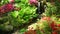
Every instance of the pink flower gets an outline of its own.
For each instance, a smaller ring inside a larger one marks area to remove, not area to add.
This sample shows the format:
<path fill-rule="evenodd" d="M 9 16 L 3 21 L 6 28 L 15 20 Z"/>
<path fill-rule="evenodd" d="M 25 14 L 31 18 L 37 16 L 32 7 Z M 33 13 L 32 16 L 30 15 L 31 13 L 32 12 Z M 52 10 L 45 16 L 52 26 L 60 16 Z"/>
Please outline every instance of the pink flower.
<path fill-rule="evenodd" d="M 53 20 L 52 23 L 50 25 L 52 29 L 53 30 L 57 30 L 57 27 L 55 26 L 57 26 L 55 22 Z"/>
<path fill-rule="evenodd" d="M 7 10 L 13 10 L 14 7 L 13 4 L 7 4 L 6 6 Z"/>
<path fill-rule="evenodd" d="M 14 8 L 13 4 L 6 4 L 0 7 L 0 14 L 1 14 L 14 10 Z"/>
<path fill-rule="evenodd" d="M 16 0 L 11 0 L 8 2 L 14 2 Z"/>
<path fill-rule="evenodd" d="M 60 27 L 60 24 L 56 25 L 59 27 Z"/>
<path fill-rule="evenodd" d="M 37 4 L 37 0 L 29 0 L 30 5 L 31 4 L 35 4 L 36 5 Z"/>
<path fill-rule="evenodd" d="M 49 22 L 51 21 L 51 18 L 49 17 L 44 17 L 40 20 L 44 21 L 45 20 Z"/>
<path fill-rule="evenodd" d="M 52 32 L 52 34 L 59 34 L 56 32 Z"/>

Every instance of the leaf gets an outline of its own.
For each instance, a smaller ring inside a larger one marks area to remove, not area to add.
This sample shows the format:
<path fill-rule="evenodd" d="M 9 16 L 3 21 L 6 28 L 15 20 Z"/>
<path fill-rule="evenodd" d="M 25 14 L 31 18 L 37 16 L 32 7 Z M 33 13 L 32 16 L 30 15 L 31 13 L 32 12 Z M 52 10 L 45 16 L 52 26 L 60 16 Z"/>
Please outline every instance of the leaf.
<path fill-rule="evenodd" d="M 23 29 L 20 30 L 20 32 L 25 32 L 27 30 L 23 28 Z"/>
<path fill-rule="evenodd" d="M 16 18 L 19 14 L 19 12 L 17 11 L 15 11 L 11 13 L 12 16 Z"/>

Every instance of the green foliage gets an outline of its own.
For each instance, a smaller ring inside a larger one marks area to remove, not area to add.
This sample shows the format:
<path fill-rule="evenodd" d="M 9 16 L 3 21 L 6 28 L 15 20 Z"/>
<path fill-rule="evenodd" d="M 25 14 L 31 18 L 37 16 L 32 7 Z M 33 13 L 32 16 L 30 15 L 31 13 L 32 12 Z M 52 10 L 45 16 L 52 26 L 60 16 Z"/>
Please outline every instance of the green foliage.
<path fill-rule="evenodd" d="M 55 5 L 57 8 L 57 14 L 56 12 L 57 17 L 60 17 L 60 2 L 57 0 L 55 1 Z"/>
<path fill-rule="evenodd" d="M 1 2 L 0 1 L 0 6 L 1 6 L 9 2 L 8 0 L 0 0 Z"/>
<path fill-rule="evenodd" d="M 1 16 L 0 23 L 0 29 L 7 30 L 13 30 L 13 27 L 17 27 L 22 26 L 22 25 L 30 22 L 30 20 L 31 20 L 36 17 L 37 17 L 36 11 L 36 7 L 35 6 L 31 6 L 28 2 L 28 0 L 17 0 L 19 1 L 15 0 L 15 2 L 22 1 L 18 3 L 15 3 L 16 8 L 17 7 L 20 7 L 21 9 L 22 10 L 15 11 L 15 10 L 8 13 L 6 14 L 8 15 L 6 15 L 2 17 Z M 9 1 L 7 0 L 7 4 Z M 5 0 L 4 0 L 4 4 L 5 2 Z M 3 2 L 2 5 L 4 5 Z M 4 18 L 3 19 L 3 17 L 4 17 Z M 5 19 L 5 17 L 6 17 L 6 18 Z M 2 24 L 1 25 L 1 23 L 2 23 Z"/>
<path fill-rule="evenodd" d="M 43 34 L 39 29 L 35 31 L 38 33 L 36 34 Z"/>
<path fill-rule="evenodd" d="M 8 25 L 10 24 L 9 21 L 8 16 L 3 16 L 5 17 L 0 17 L 0 29 L 3 30 L 9 31 L 13 29 L 13 26 L 12 25 Z"/>
<path fill-rule="evenodd" d="M 56 15 L 57 11 L 57 7 L 53 5 L 50 4 L 52 3 L 48 3 L 46 9 L 46 13 L 45 11 L 46 16 L 49 16 Z"/>
<path fill-rule="evenodd" d="M 27 31 L 24 27 L 23 29 L 21 29 L 19 30 L 20 34 L 22 34 Z"/>
<path fill-rule="evenodd" d="M 60 2 L 57 0 L 56 0 L 54 5 L 51 5 L 51 3 L 48 3 L 46 8 L 46 12 L 45 12 L 47 16 L 57 15 L 55 16 L 60 17 Z"/>
<path fill-rule="evenodd" d="M 30 21 L 28 20 L 34 19 L 32 18 L 37 17 L 36 11 L 36 7 L 34 6 L 29 5 L 28 0 L 21 0 L 21 2 L 19 3 L 14 4 L 17 6 L 15 7 L 21 7 L 21 10 L 12 12 L 10 13 L 10 17 L 9 18 L 11 19 L 9 19 L 12 25 L 15 26 L 19 26 L 25 23 L 29 23 Z M 26 3 L 25 4 L 25 2 L 26 2 Z"/>
<path fill-rule="evenodd" d="M 12 15 L 11 16 L 13 17 L 17 17 L 19 13 L 17 12 L 19 11 L 15 11 L 11 13 Z"/>
<path fill-rule="evenodd" d="M 11 16 L 10 19 L 13 21 L 10 21 L 14 24 L 15 23 L 16 25 L 15 26 L 22 23 L 23 24 L 24 23 L 28 23 L 30 19 L 34 19 L 32 18 L 37 17 L 37 14 L 34 12 L 36 12 L 36 8 L 28 6 L 27 7 L 20 9 L 22 10 L 11 12 L 10 15 Z M 14 22 L 16 21 L 16 23 Z M 13 19 L 11 19 L 11 18 L 12 18 Z M 17 23 L 18 23 L 18 24 L 17 25 Z"/>
<path fill-rule="evenodd" d="M 49 0 L 45 0 L 49 2 L 51 1 Z"/>

